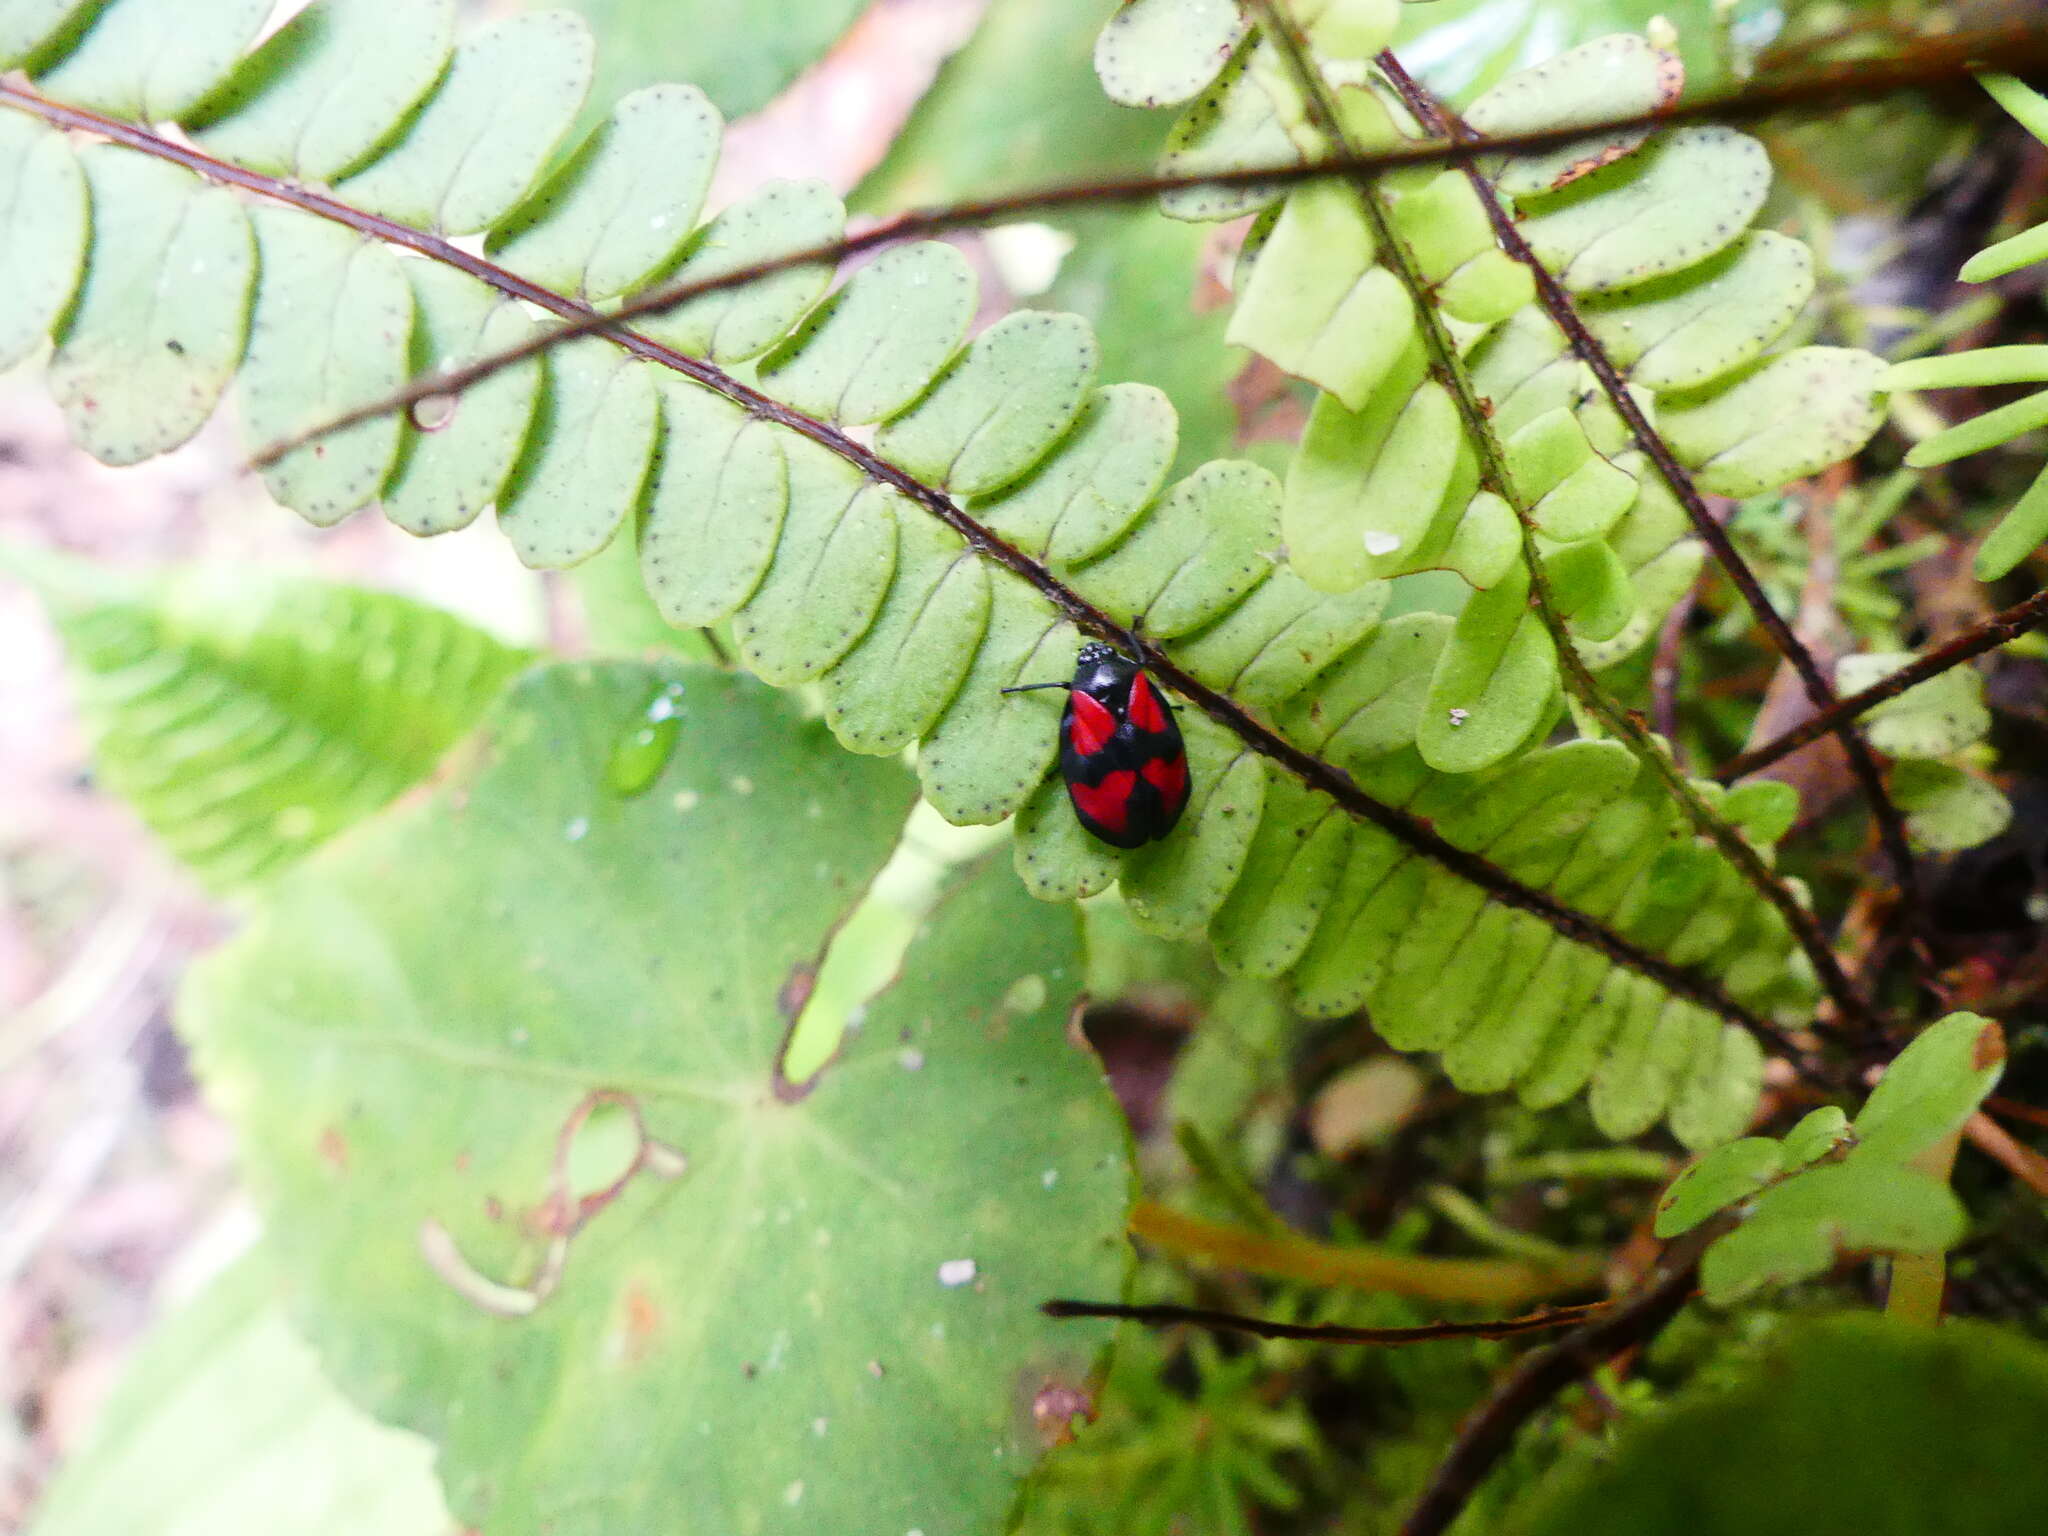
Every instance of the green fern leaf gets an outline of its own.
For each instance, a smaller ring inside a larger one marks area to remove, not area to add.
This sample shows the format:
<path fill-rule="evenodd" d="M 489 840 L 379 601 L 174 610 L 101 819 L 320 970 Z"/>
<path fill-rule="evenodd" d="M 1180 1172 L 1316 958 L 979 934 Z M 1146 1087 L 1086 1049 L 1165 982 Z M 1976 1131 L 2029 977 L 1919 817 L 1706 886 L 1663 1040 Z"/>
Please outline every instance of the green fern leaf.
<path fill-rule="evenodd" d="M 125 583 L 53 556 L 14 551 L 7 558 L 43 594 L 69 650 L 98 773 L 211 889 L 228 893 L 253 888 L 428 775 L 529 657 L 439 610 L 387 594 L 237 569 L 188 568 L 149 586 Z"/>
<path fill-rule="evenodd" d="M 0 118 L 0 371 L 15 366 L 34 352 L 71 300 L 82 271 L 88 232 L 88 206 L 85 178 L 63 138 L 23 117 Z"/>
<path fill-rule="evenodd" d="M 220 85 L 274 7 L 263 0 L 199 0 L 173 8 L 151 0 L 112 0 L 95 14 L 82 44 L 37 76 L 39 87 L 59 98 L 115 118 L 145 122 L 178 120 Z"/>

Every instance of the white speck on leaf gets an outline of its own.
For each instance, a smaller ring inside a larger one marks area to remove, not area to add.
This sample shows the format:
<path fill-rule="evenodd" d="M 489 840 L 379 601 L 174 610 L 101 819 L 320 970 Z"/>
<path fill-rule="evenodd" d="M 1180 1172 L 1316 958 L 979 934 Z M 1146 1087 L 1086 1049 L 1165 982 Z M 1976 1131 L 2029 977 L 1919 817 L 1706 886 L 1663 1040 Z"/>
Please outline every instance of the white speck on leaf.
<path fill-rule="evenodd" d="M 822 1416 L 813 1419 L 811 1427 L 814 1435 L 821 1438 L 826 1435 L 829 1425 L 829 1420 Z"/>
<path fill-rule="evenodd" d="M 942 1262 L 938 1267 L 937 1276 L 940 1284 L 949 1288 L 955 1288 L 968 1284 L 976 1278 L 978 1266 L 972 1258 L 965 1258 Z"/>
<path fill-rule="evenodd" d="M 784 1492 L 784 1500 L 787 1505 L 794 1506 L 800 1503 L 804 1494 L 805 1486 L 802 1480 L 798 1480 L 791 1483 Z"/>
<path fill-rule="evenodd" d="M 1057 1168 L 1047 1168 L 1041 1175 L 1041 1185 L 1047 1190 L 1053 1189 L 1058 1182 L 1059 1174 Z"/>
<path fill-rule="evenodd" d="M 730 787 L 735 793 L 743 796 L 751 794 L 754 788 L 753 782 L 745 776 L 735 776 L 729 781 Z"/>
<path fill-rule="evenodd" d="M 923 1052 L 914 1047 L 905 1047 L 898 1054 L 899 1065 L 906 1071 L 920 1071 L 926 1062 Z"/>
<path fill-rule="evenodd" d="M 1469 712 L 1463 708 L 1453 707 L 1448 711 L 1448 722 L 1451 728 L 1455 729 L 1463 726 L 1469 717 Z"/>
<path fill-rule="evenodd" d="M 568 841 L 575 842 L 582 840 L 588 833 L 590 825 L 588 817 L 577 817 L 570 820 L 565 826 L 564 835 Z"/>
<path fill-rule="evenodd" d="M 1363 544 L 1369 555 L 1380 556 L 1390 554 L 1399 548 L 1401 541 L 1397 535 L 1378 530 L 1368 530 L 1363 535 Z"/>
<path fill-rule="evenodd" d="M 673 799 L 674 808 L 679 812 L 686 812 L 692 809 L 698 804 L 700 797 L 697 791 L 685 789 L 677 793 Z"/>

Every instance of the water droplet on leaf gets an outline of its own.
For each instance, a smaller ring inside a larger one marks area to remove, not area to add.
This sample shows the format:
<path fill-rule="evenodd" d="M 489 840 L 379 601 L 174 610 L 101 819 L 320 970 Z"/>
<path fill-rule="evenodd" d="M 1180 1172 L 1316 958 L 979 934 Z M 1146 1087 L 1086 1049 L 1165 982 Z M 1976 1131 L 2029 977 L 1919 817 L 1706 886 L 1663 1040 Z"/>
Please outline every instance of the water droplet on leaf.
<path fill-rule="evenodd" d="M 680 728 L 682 685 L 673 682 L 662 689 L 646 707 L 637 725 L 614 748 L 607 767 L 607 784 L 613 793 L 625 799 L 644 792 L 658 779 L 672 756 Z"/>

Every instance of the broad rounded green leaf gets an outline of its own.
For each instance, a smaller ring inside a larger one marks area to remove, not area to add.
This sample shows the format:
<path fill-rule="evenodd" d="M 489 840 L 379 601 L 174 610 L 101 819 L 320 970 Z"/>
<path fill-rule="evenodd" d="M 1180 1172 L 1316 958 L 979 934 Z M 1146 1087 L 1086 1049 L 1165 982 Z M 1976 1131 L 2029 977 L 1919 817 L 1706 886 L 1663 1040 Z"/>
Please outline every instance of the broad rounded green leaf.
<path fill-rule="evenodd" d="M 1210 83 L 1228 61 L 1248 28 L 1237 0 L 1128 0 L 1104 25 L 1095 45 L 1094 64 L 1104 91 L 1111 100 L 1128 107 L 1161 107 L 1186 101 Z"/>
<path fill-rule="evenodd" d="M 540 568 L 572 566 L 602 550 L 637 503 L 648 476 L 659 425 L 660 408 L 652 368 L 598 338 L 586 338 L 555 347 L 545 357 L 550 377 L 521 458 L 499 501 L 499 523 L 525 565 Z"/>
<path fill-rule="evenodd" d="M 1173 405 L 1160 390 L 1144 384 L 1119 383 L 1094 390 L 1069 434 L 1030 474 L 987 499 L 971 502 L 970 512 L 1000 535 L 1032 553 L 1059 564 L 1077 564 L 1094 557 L 1121 537 L 1155 497 L 1176 454 L 1178 423 Z"/>
<path fill-rule="evenodd" d="M 1944 1183 L 1914 1169 L 1875 1159 L 1854 1159 L 1807 1170 L 1759 1194 L 1746 1221 L 1707 1250 L 1701 1269 L 1702 1290 L 1709 1301 L 1725 1307 L 1770 1287 L 1793 1284 L 1826 1271 L 1842 1253 L 1937 1253 L 1961 1240 L 1966 1217 L 1959 1201 Z"/>
<path fill-rule="evenodd" d="M 1744 496 L 1758 494 L 1822 469 L 1857 451 L 1868 441 L 1883 418 L 1875 381 L 1886 368 L 1881 359 L 1861 350 L 1804 346 L 1745 368 L 1730 381 L 1699 393 L 1665 395 L 1659 399 L 1658 427 L 1682 462 L 1696 472 L 1700 489 L 1714 494 Z"/>
<path fill-rule="evenodd" d="M 379 1425 L 351 1403 L 322 1375 L 311 1349 L 293 1332 L 266 1263 L 246 1258 L 152 1330 L 132 1358 L 88 1441 L 63 1464 L 47 1490 L 32 1528 L 36 1536 L 101 1536 L 110 1532 L 264 1531 L 270 1536 L 339 1536 L 372 1529 L 384 1536 L 445 1536 L 452 1526 L 434 1477 L 432 1446 L 418 1436 Z"/>
<path fill-rule="evenodd" d="M 1871 708 L 1864 716 L 1866 731 L 1873 747 L 1890 755 L 1919 758 L 1944 757 L 1980 741 L 1991 727 L 1990 714 L 1984 703 L 1982 676 L 1966 664 L 1954 667 Z M 1843 695 L 1859 693 L 1918 660 L 1912 652 L 1882 652 L 1843 656 L 1836 665 L 1836 688 Z"/>
<path fill-rule="evenodd" d="M 1520 228 L 1535 253 L 1576 294 L 1631 287 L 1702 261 L 1738 240 L 1761 207 L 1770 183 L 1770 165 L 1763 146 L 1752 138 L 1716 124 L 1676 128 L 1625 159 L 1584 176 L 1561 191 L 1522 201 Z"/>
<path fill-rule="evenodd" d="M 1216 723 L 1186 708 L 1179 715 L 1188 758 L 1191 792 L 1181 823 L 1164 839 L 1124 855 L 1121 890 L 1134 919 L 1144 930 L 1169 938 L 1193 936 L 1206 926 L 1237 880 L 1258 825 L 1267 778 L 1264 760 Z"/>
<path fill-rule="evenodd" d="M 403 264 L 388 246 L 296 209 L 265 205 L 252 214 L 262 266 L 250 327 L 248 355 L 237 386 L 245 439 L 259 449 L 331 420 L 345 410 L 388 394 L 408 379 L 415 303 Z M 331 526 L 376 499 L 397 461 L 403 418 L 391 412 L 300 447 L 261 471 L 272 496 L 317 526 Z"/>
<path fill-rule="evenodd" d="M 542 363 L 531 361 L 513 366 L 451 398 L 426 401 L 414 409 L 400 440 L 398 461 L 381 494 L 386 516 L 407 531 L 424 536 L 463 528 L 495 500 L 513 470 L 537 405 Z M 535 327 L 518 306 L 465 274 L 430 262 L 406 263 L 415 305 L 409 367 L 415 375 L 457 366 L 527 340 Z"/>
<path fill-rule="evenodd" d="M 1483 590 L 1498 584 L 1518 564 L 1523 552 L 1521 524 L 1510 504 L 1495 493 L 1482 491 L 1474 495 L 1464 508 L 1448 543 L 1435 559 L 1441 568 L 1457 572 L 1474 588 Z"/>
<path fill-rule="evenodd" d="M 78 155 L 95 209 L 120 211 L 121 239 L 98 242 L 59 335 L 47 380 L 75 441 L 104 463 L 126 466 L 185 442 L 207 420 L 242 359 L 257 259 L 249 222 L 238 199 L 224 188 L 210 188 L 182 169 L 111 145 L 92 145 Z"/>
<path fill-rule="evenodd" d="M 1354 773 L 1362 765 L 1412 744 L 1432 672 L 1452 633 L 1455 619 L 1442 613 L 1419 612 L 1401 615 L 1383 624 L 1320 677 L 1315 687 L 1293 701 L 1281 715 L 1282 730 L 1289 738 Z"/>
<path fill-rule="evenodd" d="M 445 751 L 472 725 L 527 657 L 439 610 L 386 594 L 264 574 L 251 568 L 192 567 L 145 588 L 110 584 L 106 576 L 42 557 L 23 572 L 46 598 L 66 644 L 100 782 L 126 801 L 211 890 L 230 892 L 257 885 L 429 774 Z"/>
<path fill-rule="evenodd" d="M 1999 1024 L 1972 1013 L 1952 1013 L 1923 1031 L 1890 1063 L 1852 1125 L 1858 1144 L 1852 1159 L 1907 1162 L 1959 1129 L 1999 1080 L 2007 1051 Z"/>
<path fill-rule="evenodd" d="M 1523 743 L 1551 706 L 1558 687 L 1558 662 L 1549 636 L 1527 604 L 1527 575 L 1517 573 L 1469 599 L 1431 677 L 1415 738 L 1426 761 L 1443 773 L 1469 773 L 1495 764 Z"/>
<path fill-rule="evenodd" d="M 1589 330 L 1634 383 L 1657 391 L 1698 387 L 1757 357 L 1794 323 L 1814 289 L 1812 255 L 1804 243 L 1770 230 L 1749 232 L 1726 251 L 1688 270 L 1636 287 L 1589 296 L 1580 309 Z"/>
<path fill-rule="evenodd" d="M 1637 35 L 1624 33 L 1598 38 L 1512 74 L 1470 104 L 1464 115 L 1469 126 L 1487 136 L 1498 137 L 1640 115 L 1668 106 L 1677 99 L 1684 75 L 1678 59 Z M 1496 179 L 1502 190 L 1518 196 L 1557 189 L 1629 153 L 1644 141 L 1648 128 L 1612 130 L 1554 150 L 1509 159 Z"/>
<path fill-rule="evenodd" d="M 1030 1406 L 1041 1389 L 1083 1386 L 1109 1325 L 1054 1323 L 1036 1309 L 1050 1295 L 1116 1295 L 1128 1264 L 1122 1233 L 1130 1178 L 1122 1119 L 1094 1061 L 1065 1035 L 1082 968 L 1073 914 L 1029 901 L 1005 868 L 959 880 L 836 1058 L 797 1090 L 778 1072 L 791 1009 L 828 938 L 896 844 L 912 783 L 895 763 L 848 755 L 784 701 L 746 679 L 618 665 L 535 673 L 497 717 L 474 772 L 427 804 L 376 825 L 294 882 L 188 986 L 184 1017 L 215 1100 L 236 1123 L 278 1258 L 328 1370 L 378 1415 L 432 1436 L 452 1512 L 486 1536 L 548 1528 L 563 1536 L 809 1525 L 832 1531 L 996 1530 L 1041 1445 Z M 664 688 L 673 693 L 678 744 L 656 779 L 628 797 L 607 788 L 606 764 Z M 620 1436 L 620 1423 L 662 1423 L 666 1433 Z"/>
<path fill-rule="evenodd" d="M 88 232 L 88 202 L 85 179 L 65 137 L 24 116 L 11 114 L 0 120 L 0 370 L 10 369 L 35 351 L 64 312 L 80 282 Z"/>
<path fill-rule="evenodd" d="M 818 677 L 861 641 L 881 609 L 897 562 L 897 507 L 904 499 L 893 488 L 867 481 L 857 469 L 807 439 L 786 439 L 790 499 L 774 560 L 759 587 L 734 617 L 734 633 L 746 665 L 766 681 L 781 688 Z"/>
<path fill-rule="evenodd" d="M 962 343 L 976 307 L 977 283 L 965 257 L 951 244 L 929 241 L 891 249 L 858 271 L 761 362 L 760 383 L 769 394 L 798 410 L 833 422 L 864 425 L 898 414 L 919 397 Z"/>
<path fill-rule="evenodd" d="M 1610 530 L 1632 504 L 1637 493 L 1634 477 L 1596 452 L 1574 412 L 1558 407 L 1521 426 L 1505 442 L 1510 473 L 1527 502 L 1538 531 L 1550 539 L 1567 542 L 1596 539 Z"/>
<path fill-rule="evenodd" d="M 649 286 L 657 290 L 723 277 L 790 254 L 830 245 L 843 235 L 844 205 L 822 181 L 772 181 L 745 199 L 726 208 L 691 240 L 686 259 Z M 787 267 L 761 279 L 701 295 L 638 321 L 639 329 L 671 347 L 724 364 L 755 358 L 782 339 L 828 288 L 833 269 L 826 263 Z"/>
<path fill-rule="evenodd" d="M 1543 560 L 1558 615 L 1565 620 L 1570 633 L 1597 642 L 1611 639 L 1620 633 L 1634 613 L 1634 596 L 1628 573 L 1608 545 L 1596 537 L 1552 550 Z"/>
<path fill-rule="evenodd" d="M 885 754 L 900 752 L 932 726 L 958 690 L 985 632 L 990 601 L 987 570 L 956 533 L 930 517 L 914 514 L 897 517 L 897 563 L 882 607 L 860 642 L 824 677 L 825 718 L 842 744 L 854 751 Z"/>
<path fill-rule="evenodd" d="M 659 387 L 663 424 L 639 551 L 647 590 L 664 619 L 680 628 L 700 628 L 726 619 L 751 596 L 774 557 L 790 496 L 784 446 L 790 435 L 707 390 L 678 380 L 663 379 Z"/>
<path fill-rule="evenodd" d="M 413 0 L 396 8 L 384 0 L 315 0 L 241 63 L 219 88 L 185 118 L 210 153 L 261 172 L 313 182 L 331 181 L 364 163 L 438 83 L 451 54 L 455 0 Z"/>
<path fill-rule="evenodd" d="M 158 0 L 111 0 L 96 14 L 78 46 L 37 76 L 39 88 L 53 98 L 114 117 L 145 122 L 177 121 L 223 81 L 274 6 L 269 0 L 181 0 L 175 5 Z"/>
<path fill-rule="evenodd" d="M 1753 1034 L 1735 1024 L 1719 1024 L 1697 1013 L 1698 1026 L 1691 1061 L 1683 1073 L 1666 1118 L 1674 1136 L 1692 1151 L 1722 1144 L 1736 1136 L 1754 1120 L 1763 1085 L 1765 1065 L 1762 1046 Z"/>
<path fill-rule="evenodd" d="M 1915 846 L 1929 852 L 1952 852 L 1977 846 L 2005 832 L 2013 818 L 2013 805 L 1996 786 L 1949 763 L 1909 759 L 1895 763 L 1891 777 L 1894 795 L 1906 816 L 1907 828 Z"/>
<path fill-rule="evenodd" d="M 1937 1531 L 1969 1532 L 1971 1536 L 2030 1536 L 2048 1499 L 2048 1473 L 2038 1452 L 2037 1426 L 2048 1413 L 2048 1352 L 2009 1329 L 1952 1319 L 1937 1330 L 1852 1314 L 1802 1327 L 1734 1381 L 1702 1379 L 1677 1402 L 1631 1419 L 1614 1444 L 1603 1437 L 1499 1528 L 1516 1536 L 1628 1536 L 1683 1531 L 1689 1536 L 1918 1536 Z"/>
<path fill-rule="evenodd" d="M 339 187 L 339 195 L 352 205 L 439 233 L 459 235 L 480 232 L 499 220 L 525 196 L 569 129 L 590 83 L 595 44 L 585 23 L 570 12 L 550 11 L 510 17 L 464 41 L 456 50 L 444 78 L 394 147 Z"/>
<path fill-rule="evenodd" d="M 1004 696 L 1003 688 L 1047 681 L 1064 683 L 1071 677 L 1080 638 L 1072 625 L 1052 614 L 1043 598 L 1007 570 L 990 571 L 990 605 L 985 638 L 950 705 L 918 749 L 917 766 L 924 795 L 947 820 L 958 825 L 991 825 L 1015 813 L 1040 785 L 1056 755 L 1060 707 L 1055 689 Z"/>
<path fill-rule="evenodd" d="M 1079 315 L 1020 310 L 985 330 L 912 409 L 885 424 L 876 437 L 877 452 L 909 473 L 963 495 L 985 495 L 1008 485 L 1040 462 L 1072 426 L 1088 401 L 1099 358 L 1099 343 Z"/>
<path fill-rule="evenodd" d="M 1268 470 L 1244 460 L 1216 460 L 1204 465 L 1178 484 L 1120 545 L 1072 577 L 1077 590 L 1119 619 L 1164 639 L 1186 634 L 1218 618 L 1272 572 L 1272 554 L 1278 542 L 1279 486 Z"/>
<path fill-rule="evenodd" d="M 1413 304 L 1392 272 L 1378 265 L 1374 240 L 1355 187 L 1336 181 L 1305 185 L 1291 194 L 1240 290 L 1226 339 L 1253 349 L 1284 370 L 1315 383 L 1357 412 L 1409 345 L 1417 327 Z"/>
<path fill-rule="evenodd" d="M 1262 43 L 1240 47 L 1215 81 L 1185 109 L 1169 131 L 1158 166 L 1160 176 L 1193 177 L 1250 167 L 1285 164 L 1300 157 L 1274 102 L 1273 91 L 1293 94 L 1270 47 Z M 1223 221 L 1256 211 L 1280 196 L 1280 189 L 1267 186 L 1207 187 L 1198 184 L 1160 194 L 1160 208 L 1167 216 L 1198 222 Z"/>
<path fill-rule="evenodd" d="M 696 86 L 666 84 L 635 91 L 617 103 L 607 121 L 523 204 L 492 230 L 488 246 L 498 263 L 556 291 L 595 301 L 611 298 L 646 281 L 681 249 L 693 231 L 719 154 L 723 124 L 715 108 Z"/>
<path fill-rule="evenodd" d="M 1747 1198 L 1782 1171 L 1779 1142 L 1769 1137 L 1747 1137 L 1714 1149 L 1685 1170 L 1657 1199 L 1655 1236 L 1667 1240 L 1688 1231 L 1725 1208 Z"/>

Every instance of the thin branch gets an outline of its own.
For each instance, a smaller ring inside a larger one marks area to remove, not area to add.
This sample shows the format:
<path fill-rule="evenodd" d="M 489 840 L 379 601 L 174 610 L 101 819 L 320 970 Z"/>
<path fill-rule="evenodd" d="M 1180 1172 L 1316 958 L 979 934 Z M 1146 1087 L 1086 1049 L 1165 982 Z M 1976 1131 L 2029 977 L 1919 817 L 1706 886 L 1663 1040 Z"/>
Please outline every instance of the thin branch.
<path fill-rule="evenodd" d="M 1508 472 L 1504 449 L 1433 300 L 1433 289 L 1393 226 L 1371 176 L 1357 178 L 1359 201 L 1375 235 L 1379 256 L 1408 293 L 1428 355 L 1431 375 L 1457 407 L 1466 438 L 1478 458 L 1480 487 L 1500 497 L 1513 511 L 1520 527 L 1532 607 L 1550 638 L 1567 687 L 1669 790 L 1696 829 L 1708 838 L 1751 887 L 1781 914 L 1835 1007 L 1845 1016 L 1867 1021 L 1868 1011 L 1838 962 L 1815 917 L 1745 838 L 1711 809 L 1674 762 L 1635 719 L 1606 696 L 1580 656 L 1553 599 L 1537 543 L 1535 522 L 1527 501 Z M 1270 0 L 1252 0 L 1265 32 L 1283 55 L 1303 93 L 1310 120 L 1345 156 L 1357 155 L 1337 105 L 1297 26 Z M 1523 243 L 1521 250 L 1540 278 L 1548 274 Z M 1422 121 L 1441 137 L 1444 132 L 1442 115 Z M 1467 166 L 1467 174 L 1485 185 L 1477 166 Z M 1400 69 L 1385 52 L 1380 66 Z M 1435 106 L 1423 93 L 1416 100 Z"/>
<path fill-rule="evenodd" d="M 1366 155 L 1187 176 L 1160 175 L 1112 182 L 1073 183 L 898 215 L 854 236 L 761 261 L 720 276 L 657 288 L 602 313 L 578 305 L 566 324 L 454 370 L 422 376 L 402 389 L 258 453 L 259 468 L 308 442 L 431 398 L 465 389 L 552 347 L 588 334 L 613 334 L 626 322 L 669 309 L 696 296 L 744 285 L 791 267 L 832 262 L 885 244 L 1077 206 L 1122 204 L 1189 187 L 1285 187 L 1333 176 L 1353 176 L 1429 164 L 1474 166 L 1481 157 L 1539 154 L 1605 131 L 1697 121 L 1739 122 L 1903 92 L 1957 87 L 1984 69 L 2023 74 L 2048 67 L 2048 32 L 2024 22 L 1928 41 L 1908 56 L 1858 60 L 1750 83 L 1738 91 L 1707 96 L 1665 108 L 1476 142 L 1444 138 Z M 185 166 L 214 180 L 286 201 L 431 256 L 401 225 L 380 230 L 329 210 L 340 206 L 302 189 L 270 190 L 262 177 L 161 139 L 143 128 L 56 102 L 0 79 L 0 102 L 64 128 L 96 134 Z"/>
<path fill-rule="evenodd" d="M 1575 355 L 1591 370 L 1636 442 L 1687 513 L 1692 526 L 1741 595 L 1777 651 L 1792 665 L 1815 708 L 1826 710 L 1836 702 L 1832 686 L 1813 656 L 1780 614 L 1687 473 L 1630 392 L 1619 369 L 1584 324 L 1569 293 L 1529 247 L 1498 194 L 1476 163 L 1467 161 L 1461 168 L 1486 209 L 1501 247 L 1531 271 L 1541 305 L 1568 340 Z M 1845 722 L 1835 730 L 1873 816 L 1907 911 L 1918 911 L 1918 883 L 1902 817 L 1890 797 L 1874 755 L 1860 735 Z M 1390 52 L 1382 52 L 1377 62 L 1429 133 L 1474 143 L 1477 137 L 1406 72 Z"/>
<path fill-rule="evenodd" d="M 633 355 L 677 372 L 757 416 L 805 437 L 910 499 L 959 535 L 977 554 L 1019 576 L 1080 630 L 1119 644 L 1131 643 L 1126 626 L 1064 584 L 1044 565 L 977 521 L 940 490 L 919 481 L 832 425 L 809 417 L 732 378 L 712 364 L 679 352 L 429 233 L 354 208 L 296 185 L 227 164 L 138 127 L 57 104 L 0 80 L 0 99 L 63 126 L 95 133 L 265 199 L 282 202 L 466 273 L 496 290 L 598 331 Z M 1193 678 L 1155 643 L 1139 638 L 1137 659 L 1162 681 L 1258 753 L 1414 852 L 1474 885 L 1505 906 L 1529 913 L 1562 935 L 1748 1031 L 1773 1051 L 1791 1055 L 1795 1049 L 1779 1030 L 1693 969 L 1676 965 L 1475 854 L 1448 843 L 1427 821 L 1365 794 L 1348 773 L 1287 741 L 1229 696 Z M 424 394 L 446 393 L 447 379 L 436 376 Z"/>
<path fill-rule="evenodd" d="M 1714 777 L 1725 784 L 1772 764 L 1914 686 L 2007 643 L 2024 633 L 2048 624 L 2048 590 L 2043 590 L 1983 621 L 1861 691 L 1838 699 L 1833 705 L 1768 742 L 1732 758 L 1715 771 Z"/>
<path fill-rule="evenodd" d="M 1218 1331 L 1243 1333 L 1258 1337 L 1396 1347 L 1447 1339 L 1498 1339 L 1577 1325 L 1606 1311 L 1608 1302 L 1561 1308 L 1517 1318 L 1476 1323 L 1438 1323 L 1408 1327 L 1374 1328 L 1290 1323 L 1213 1310 L 1173 1305 L 1130 1305 L 1053 1299 L 1040 1305 L 1041 1313 L 1054 1318 L 1111 1318 L 1155 1326 L 1186 1324 Z"/>
<path fill-rule="evenodd" d="M 1656 1270 L 1634 1293 L 1553 1345 L 1524 1357 L 1497 1390 L 1464 1422 L 1448 1455 L 1439 1465 L 1401 1530 L 1401 1536 L 1439 1536 L 1451 1527 L 1493 1467 L 1509 1451 L 1520 1428 L 1568 1386 L 1627 1349 L 1648 1341 L 1676 1316 L 1694 1289 L 1700 1257 L 1708 1245 L 1727 1230 L 1731 1218 L 1723 1217 L 1705 1223 L 1667 1249 Z"/>

